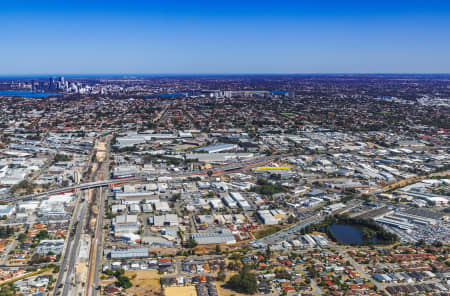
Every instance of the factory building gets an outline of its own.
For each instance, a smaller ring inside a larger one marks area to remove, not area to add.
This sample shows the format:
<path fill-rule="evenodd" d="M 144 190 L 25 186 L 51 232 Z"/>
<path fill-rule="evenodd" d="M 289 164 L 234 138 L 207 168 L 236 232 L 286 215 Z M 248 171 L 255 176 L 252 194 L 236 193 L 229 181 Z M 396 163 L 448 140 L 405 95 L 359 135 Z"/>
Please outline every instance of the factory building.
<path fill-rule="evenodd" d="M 132 249 L 113 249 L 110 254 L 111 259 L 118 259 L 133 258 L 137 258 L 148 257 L 149 253 L 147 248 L 136 248 Z"/>

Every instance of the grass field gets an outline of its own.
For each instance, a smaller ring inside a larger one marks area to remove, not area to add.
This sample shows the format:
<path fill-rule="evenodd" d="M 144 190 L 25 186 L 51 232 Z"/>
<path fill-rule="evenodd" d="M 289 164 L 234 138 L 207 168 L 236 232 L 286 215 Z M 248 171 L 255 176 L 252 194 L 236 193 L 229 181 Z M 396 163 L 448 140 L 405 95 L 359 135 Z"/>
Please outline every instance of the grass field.
<path fill-rule="evenodd" d="M 258 239 L 268 236 L 276 232 L 280 231 L 283 227 L 276 225 L 266 225 L 254 232 L 254 235 L 257 240 Z"/>
<path fill-rule="evenodd" d="M 160 282 L 160 276 L 156 270 L 145 270 L 141 271 L 128 271 L 124 274 L 130 278 L 133 285 L 133 287 L 127 289 L 127 293 L 131 295 L 158 295 L 161 289 Z"/>
<path fill-rule="evenodd" d="M 182 287 L 171 287 L 165 288 L 165 296 L 182 296 L 180 295 L 187 296 L 196 296 L 197 294 L 196 290 L 194 286 L 184 286 Z"/>

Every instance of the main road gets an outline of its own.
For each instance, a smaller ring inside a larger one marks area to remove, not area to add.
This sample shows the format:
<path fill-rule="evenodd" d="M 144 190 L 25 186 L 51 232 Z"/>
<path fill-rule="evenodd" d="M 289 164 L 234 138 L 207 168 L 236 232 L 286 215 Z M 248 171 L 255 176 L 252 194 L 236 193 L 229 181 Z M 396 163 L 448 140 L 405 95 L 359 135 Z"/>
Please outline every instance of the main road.
<path fill-rule="evenodd" d="M 74 192 L 113 185 L 134 182 L 144 180 L 148 177 L 144 174 L 140 174 L 134 177 L 123 179 L 113 179 L 96 181 L 60 188 L 38 193 L 27 195 L 12 197 L 0 200 L 2 202 L 8 203 L 35 199 L 39 197 L 70 192 Z M 209 170 L 202 170 L 182 172 L 178 172 L 161 175 L 159 176 L 182 177 L 205 175 L 210 171 L 214 174 L 220 174 L 220 173 L 243 169 L 265 164 L 271 161 L 277 160 L 283 157 L 288 157 L 288 155 L 277 155 L 273 156 L 270 156 L 255 158 L 251 160 L 240 162 L 236 162 Z"/>
<path fill-rule="evenodd" d="M 83 217 L 85 217 L 87 210 L 86 201 L 81 201 L 79 206 L 76 209 L 76 211 L 73 216 L 72 227 L 75 221 L 79 223 L 76 223 L 75 233 L 70 233 L 66 243 L 66 247 L 63 254 L 63 260 L 61 266 L 60 272 L 55 285 L 54 296 L 59 295 L 68 295 L 69 289 L 71 285 L 72 274 L 76 260 L 78 256 L 78 251 L 80 239 L 83 227 L 84 221 Z M 62 284 L 62 294 L 60 287 Z"/>

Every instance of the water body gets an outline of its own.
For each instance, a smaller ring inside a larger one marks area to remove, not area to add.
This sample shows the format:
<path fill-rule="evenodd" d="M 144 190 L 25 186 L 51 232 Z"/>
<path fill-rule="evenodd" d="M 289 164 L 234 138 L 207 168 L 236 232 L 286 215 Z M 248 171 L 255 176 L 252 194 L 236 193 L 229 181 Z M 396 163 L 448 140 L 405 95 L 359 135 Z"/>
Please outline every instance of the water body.
<path fill-rule="evenodd" d="M 347 244 L 360 245 L 364 243 L 367 243 L 367 241 L 363 241 L 363 233 L 358 227 L 350 225 L 338 224 L 335 223 L 330 226 L 330 229 L 339 241 L 345 244 Z M 376 237 L 373 237 L 371 241 L 376 244 Z"/>
<path fill-rule="evenodd" d="M 182 92 L 178 93 L 170 93 L 156 94 L 148 95 L 145 97 L 153 98 L 155 97 L 166 98 L 183 97 L 188 95 L 192 95 L 192 92 Z"/>
<path fill-rule="evenodd" d="M 287 91 L 283 91 L 275 90 L 271 90 L 273 91 L 269 91 L 273 94 L 286 94 L 289 92 Z"/>
<path fill-rule="evenodd" d="M 167 98 L 181 97 L 188 96 L 193 94 L 193 92 L 181 92 L 177 93 L 169 93 L 157 94 L 147 95 L 146 97 L 152 98 L 156 97 Z M 285 91 L 273 90 L 268 90 L 268 92 L 270 92 L 273 94 L 285 94 L 289 92 Z"/>
<path fill-rule="evenodd" d="M 28 91 L 20 90 L 0 90 L 0 96 L 11 96 L 16 97 L 35 98 L 45 98 L 53 96 L 58 96 L 62 95 L 57 93 L 41 92 Z"/>

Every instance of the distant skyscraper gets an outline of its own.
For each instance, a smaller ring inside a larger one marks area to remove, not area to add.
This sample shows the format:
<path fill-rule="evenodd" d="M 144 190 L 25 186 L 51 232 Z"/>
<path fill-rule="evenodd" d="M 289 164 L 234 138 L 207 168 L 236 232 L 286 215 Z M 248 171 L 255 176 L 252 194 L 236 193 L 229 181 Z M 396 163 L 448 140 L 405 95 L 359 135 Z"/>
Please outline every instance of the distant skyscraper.
<path fill-rule="evenodd" d="M 49 89 L 54 89 L 54 80 L 51 76 L 49 79 Z"/>

